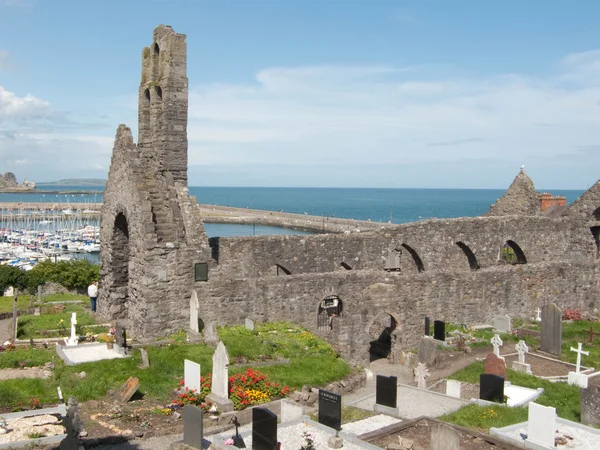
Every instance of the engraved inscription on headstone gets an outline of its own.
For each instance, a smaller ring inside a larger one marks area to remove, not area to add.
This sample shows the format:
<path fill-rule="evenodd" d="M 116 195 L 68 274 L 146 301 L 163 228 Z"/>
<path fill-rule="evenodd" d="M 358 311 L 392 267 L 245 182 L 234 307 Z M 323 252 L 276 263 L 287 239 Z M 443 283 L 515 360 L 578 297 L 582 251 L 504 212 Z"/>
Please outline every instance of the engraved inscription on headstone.
<path fill-rule="evenodd" d="M 192 405 L 185 405 L 183 410 L 184 418 L 184 424 L 183 443 L 195 449 L 202 449 L 203 435 L 203 410 Z"/>
<path fill-rule="evenodd" d="M 377 375 L 376 382 L 376 404 L 383 405 L 392 408 L 397 408 L 397 377 L 393 376 L 389 376 Z"/>
<path fill-rule="evenodd" d="M 341 430 L 341 416 L 342 396 L 325 390 L 319 390 L 319 399 L 318 422 L 337 431 Z"/>
<path fill-rule="evenodd" d="M 491 374 L 480 374 L 480 399 L 494 402 L 503 403 L 504 401 L 504 379 L 499 376 Z"/>
<path fill-rule="evenodd" d="M 277 450 L 277 415 L 265 408 L 254 407 L 252 411 L 252 448 L 255 450 Z"/>
<path fill-rule="evenodd" d="M 434 322 L 434 339 L 441 341 L 445 341 L 445 323 L 446 322 L 437 320 L 435 321 Z"/>
<path fill-rule="evenodd" d="M 562 338 L 562 311 L 555 303 L 551 303 L 545 305 L 542 309 L 541 334 L 541 342 L 540 349 L 545 352 L 550 353 L 557 356 L 561 356 Z"/>

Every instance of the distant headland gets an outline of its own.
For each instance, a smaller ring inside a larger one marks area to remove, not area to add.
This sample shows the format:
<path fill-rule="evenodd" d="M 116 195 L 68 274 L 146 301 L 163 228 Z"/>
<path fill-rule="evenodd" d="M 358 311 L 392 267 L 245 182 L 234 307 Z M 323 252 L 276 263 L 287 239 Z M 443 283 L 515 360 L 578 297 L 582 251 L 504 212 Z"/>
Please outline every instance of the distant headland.
<path fill-rule="evenodd" d="M 0 175 L 0 192 L 23 192 L 32 191 L 36 188 L 36 184 L 33 182 L 25 180 L 20 184 L 18 182 L 16 177 L 14 173 L 10 172 L 6 172 L 2 175 Z"/>
<path fill-rule="evenodd" d="M 104 187 L 106 183 L 106 179 L 84 178 L 70 178 L 66 179 L 62 179 L 57 181 L 45 182 L 38 182 L 37 185 L 40 186 L 99 186 Z"/>

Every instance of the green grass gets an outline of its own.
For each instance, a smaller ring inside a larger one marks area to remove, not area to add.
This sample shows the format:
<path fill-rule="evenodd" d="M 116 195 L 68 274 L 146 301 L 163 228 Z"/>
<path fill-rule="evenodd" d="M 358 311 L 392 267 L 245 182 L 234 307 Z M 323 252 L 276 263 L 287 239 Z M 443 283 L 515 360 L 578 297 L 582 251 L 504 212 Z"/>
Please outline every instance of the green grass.
<path fill-rule="evenodd" d="M 77 312 L 77 323 L 79 327 L 89 325 L 96 325 L 95 319 L 80 305 L 67 305 L 62 313 L 47 313 L 48 309 L 44 308 L 40 316 L 31 315 L 19 316 L 17 335 L 18 339 L 23 339 L 51 337 L 60 337 L 70 335 L 71 319 L 72 312 Z M 50 332 L 45 330 L 60 330 L 62 327 L 62 331 Z M 63 321 L 61 326 L 60 321 Z"/>
<path fill-rule="evenodd" d="M 509 378 L 512 384 L 535 389 L 542 387 L 545 392 L 534 401 L 542 405 L 555 407 L 558 416 L 576 422 L 580 422 L 580 398 L 579 387 L 571 386 L 566 383 L 555 383 L 522 373 L 508 370 Z M 441 417 L 441 419 L 458 425 L 483 429 L 488 429 L 492 427 L 502 427 L 527 420 L 527 407 L 514 408 L 504 407 L 500 405 L 491 407 L 483 406 L 469 405 L 451 414 Z M 483 362 L 476 362 L 457 372 L 448 378 L 475 384 L 479 384 L 479 375 L 483 373 Z"/>
<path fill-rule="evenodd" d="M 87 296 L 72 294 L 51 294 L 42 296 L 42 302 L 45 303 L 50 302 L 67 301 L 80 300 L 89 302 L 89 298 Z M 19 310 L 28 309 L 30 306 L 35 307 L 37 303 L 37 295 L 19 294 L 18 297 L 18 306 Z M 0 296 L 0 313 L 12 311 L 13 305 L 14 297 Z M 89 303 L 85 303 L 86 306 Z"/>
<path fill-rule="evenodd" d="M 378 414 L 376 413 L 351 406 L 343 406 L 341 412 L 341 423 L 344 424 L 362 420 Z M 309 416 L 313 421 L 318 421 L 318 412 L 314 412 Z"/>
<path fill-rule="evenodd" d="M 183 376 L 184 358 L 201 364 L 203 376 L 212 371 L 213 348 L 202 345 L 171 344 L 159 347 L 147 347 L 151 367 L 140 370 L 141 358 L 139 351 L 133 351 L 131 358 L 117 359 L 66 366 L 60 358 L 55 357 L 55 371 L 51 379 L 33 381 L 24 379 L 0 381 L 0 406 L 15 405 L 16 399 L 29 398 L 35 396 L 55 398 L 56 387 L 60 386 L 65 397 L 74 396 L 81 402 L 105 397 L 109 391 L 117 390 L 131 375 L 140 380 L 139 392 L 146 397 L 168 402 Z M 325 385 L 350 373 L 350 366 L 336 355 L 328 344 L 299 328 L 285 324 L 272 326 L 277 333 L 268 333 L 259 330 L 247 333 L 244 327 L 234 327 L 220 331 L 232 357 L 243 352 L 249 359 L 257 359 L 268 348 L 274 348 L 275 354 L 290 357 L 291 363 L 257 367 L 260 371 L 268 375 L 272 381 L 298 389 L 304 384 Z M 40 350 L 21 350 L 13 352 L 0 354 L 0 360 L 10 368 L 19 363 L 16 354 L 24 355 L 35 354 L 40 363 L 46 362 L 53 353 Z M 240 367 L 233 365 L 229 369 L 230 375 L 246 370 L 248 366 Z M 11 401 L 8 394 L 12 388 L 16 394 Z M 77 375 L 83 371 L 88 375 L 82 379 Z M 9 355 L 9 359 L 1 360 L 5 355 Z"/>
<path fill-rule="evenodd" d="M 12 351 L 5 351 L 0 354 L 0 369 L 26 367 L 34 367 L 41 366 L 52 360 L 52 356 L 55 356 L 55 359 L 59 359 L 54 349 L 34 348 L 20 349 Z"/>

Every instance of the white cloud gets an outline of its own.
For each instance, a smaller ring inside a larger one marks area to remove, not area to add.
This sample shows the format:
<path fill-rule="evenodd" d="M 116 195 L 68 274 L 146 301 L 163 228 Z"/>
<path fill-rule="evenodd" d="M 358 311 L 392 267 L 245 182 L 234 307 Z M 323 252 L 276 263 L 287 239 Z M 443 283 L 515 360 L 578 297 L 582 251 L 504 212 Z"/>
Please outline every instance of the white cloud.
<path fill-rule="evenodd" d="M 19 120 L 27 119 L 28 120 L 34 119 L 49 118 L 53 112 L 50 103 L 40 99 L 30 94 L 20 97 L 0 86 L 0 121 Z"/>
<path fill-rule="evenodd" d="M 358 66 L 345 67 L 335 66 L 263 69 L 255 75 L 255 83 L 199 85 L 191 87 L 189 117 L 190 161 L 207 164 L 282 165 L 332 164 L 340 168 L 377 163 L 389 165 L 425 164 L 444 161 L 474 161 L 485 159 L 501 161 L 516 172 L 522 163 L 527 163 L 533 174 L 536 166 L 546 168 L 554 160 L 558 172 L 565 155 L 575 155 L 581 146 L 594 146 L 600 143 L 600 50 L 568 55 L 560 64 L 560 72 L 536 77 L 518 73 L 481 77 L 462 75 L 445 76 L 434 68 L 420 67 Z M 411 186 L 410 174 L 405 173 L 397 186 Z M 512 178 L 500 173 L 499 186 L 507 185 Z M 559 174 L 571 178 L 572 185 L 577 185 L 578 173 Z M 456 186 L 469 187 L 465 180 L 456 179 Z M 551 182 L 559 177 L 558 173 L 553 175 L 543 174 Z M 218 148 L 218 155 L 211 155 L 210 149 Z"/>

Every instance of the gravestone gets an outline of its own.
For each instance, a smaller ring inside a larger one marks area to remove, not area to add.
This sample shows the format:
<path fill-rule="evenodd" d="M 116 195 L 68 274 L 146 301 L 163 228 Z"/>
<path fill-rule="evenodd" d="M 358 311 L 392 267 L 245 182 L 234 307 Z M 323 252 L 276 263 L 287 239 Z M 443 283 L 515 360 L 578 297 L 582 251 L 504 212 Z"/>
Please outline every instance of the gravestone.
<path fill-rule="evenodd" d="M 283 399 L 281 402 L 281 412 L 280 416 L 281 420 L 281 423 L 284 423 L 300 419 L 303 415 L 303 410 L 302 406 L 294 402 Z"/>
<path fill-rule="evenodd" d="M 500 348 L 503 344 L 503 342 L 501 338 L 500 338 L 498 334 L 496 334 L 491 338 L 491 343 L 493 347 L 493 353 L 498 357 L 504 360 L 504 358 L 500 356 Z"/>
<path fill-rule="evenodd" d="M 380 405 L 385 406 L 391 408 L 397 408 L 397 377 L 393 376 L 389 376 L 377 375 L 376 382 L 376 405 Z"/>
<path fill-rule="evenodd" d="M 228 372 L 228 367 L 230 362 L 227 350 L 222 341 L 220 341 L 213 355 L 213 367 L 211 393 L 207 396 L 207 400 L 211 401 L 216 404 L 221 412 L 228 412 L 233 411 L 234 406 L 232 401 L 228 398 L 229 394 L 229 390 L 228 385 L 229 381 Z"/>
<path fill-rule="evenodd" d="M 480 374 L 480 394 L 479 398 L 483 400 L 501 403 L 505 402 L 504 401 L 504 379 L 499 376 L 491 374 Z"/>
<path fill-rule="evenodd" d="M 554 303 L 545 304 L 542 310 L 541 333 L 541 343 L 540 347 L 541 351 L 549 353 L 557 356 L 561 356 L 562 336 L 562 310 Z"/>
<path fill-rule="evenodd" d="M 143 349 L 145 348 L 140 348 L 140 352 L 142 361 L 141 368 L 148 368 L 149 366 L 149 360 L 147 350 Z"/>
<path fill-rule="evenodd" d="M 588 387 L 580 390 L 580 400 L 581 422 L 586 425 L 593 426 L 600 426 L 600 377 L 594 377 L 589 380 Z"/>
<path fill-rule="evenodd" d="M 456 380 L 448 379 L 446 382 L 446 395 L 457 398 L 461 398 L 461 382 Z"/>
<path fill-rule="evenodd" d="M 192 405 L 186 404 L 183 411 L 184 417 L 184 424 L 183 443 L 195 449 L 203 449 L 203 417 L 204 415 L 202 409 Z"/>
<path fill-rule="evenodd" d="M 206 326 L 204 330 L 204 344 L 211 346 L 216 346 L 219 342 L 219 337 L 218 332 L 216 326 L 214 322 L 209 322 Z"/>
<path fill-rule="evenodd" d="M 342 396 L 331 392 L 320 389 L 319 394 L 318 422 L 337 431 L 341 430 L 341 416 Z"/>
<path fill-rule="evenodd" d="M 119 347 L 124 349 L 127 347 L 126 340 L 126 328 L 119 324 L 116 324 L 115 329 L 116 329 L 115 338 L 115 344 Z"/>
<path fill-rule="evenodd" d="M 77 401 L 74 397 L 70 397 L 67 403 L 67 412 L 63 420 L 66 431 L 65 430 L 66 437 L 60 442 L 59 450 L 85 450 L 79 438 L 81 431 L 83 431 L 83 424 L 79 415 L 79 406 Z"/>
<path fill-rule="evenodd" d="M 430 375 L 430 374 L 425 364 L 419 363 L 418 363 L 416 368 L 414 370 L 415 381 L 417 382 L 417 387 L 421 389 L 426 389 L 426 380 Z"/>
<path fill-rule="evenodd" d="M 511 318 L 507 315 L 503 315 L 499 316 L 495 316 L 492 323 L 494 331 L 511 334 L 512 330 Z"/>
<path fill-rule="evenodd" d="M 582 350 L 582 343 L 578 343 L 578 348 L 571 347 L 570 350 L 577 353 L 576 369 L 575 372 L 568 372 L 568 385 L 575 385 L 581 388 L 588 388 L 588 375 L 580 373 L 581 371 L 581 358 L 582 354 L 588 356 L 589 356 L 589 351 Z"/>
<path fill-rule="evenodd" d="M 442 423 L 436 422 L 431 425 L 431 439 L 430 450 L 460 450 L 460 441 L 461 441 L 459 432 L 450 426 Z"/>
<path fill-rule="evenodd" d="M 430 336 L 430 329 L 431 331 L 430 322 L 430 318 L 427 316 L 425 316 L 424 324 L 425 330 L 424 336 Z"/>
<path fill-rule="evenodd" d="M 252 450 L 277 450 L 277 415 L 265 408 L 256 407 L 252 409 Z"/>
<path fill-rule="evenodd" d="M 121 387 L 119 391 L 119 397 L 121 402 L 125 403 L 129 401 L 137 391 L 139 387 L 139 379 L 135 377 L 130 377 Z"/>
<path fill-rule="evenodd" d="M 13 338 L 16 342 L 17 337 L 17 333 L 18 307 L 18 299 L 16 290 L 15 289 L 15 294 L 13 302 L 13 309 L 12 322 Z"/>
<path fill-rule="evenodd" d="M 434 364 L 436 360 L 437 354 L 437 348 L 438 344 L 434 339 L 428 338 L 424 338 L 420 340 L 418 350 L 418 362 L 426 364 L 430 366 Z"/>
<path fill-rule="evenodd" d="M 245 328 L 249 330 L 254 331 L 254 322 L 252 319 L 246 318 L 245 321 Z"/>
<path fill-rule="evenodd" d="M 196 291 L 192 291 L 190 299 L 190 329 L 192 332 L 199 333 L 199 322 L 198 320 L 199 302 Z"/>
<path fill-rule="evenodd" d="M 492 353 L 487 356 L 484 361 L 484 373 L 498 375 L 508 381 L 508 377 L 504 359 L 501 358 Z"/>
<path fill-rule="evenodd" d="M 438 340 L 439 341 L 445 341 L 445 323 L 446 322 L 438 320 L 434 321 L 434 339 Z"/>
<path fill-rule="evenodd" d="M 201 390 L 201 367 L 198 363 L 185 359 L 184 362 L 184 387 L 189 389 L 190 391 L 194 391 L 199 393 Z"/>
<path fill-rule="evenodd" d="M 525 364 L 525 353 L 528 353 L 528 347 L 524 341 L 521 340 L 514 346 L 518 353 L 518 361 L 514 361 L 512 365 L 513 370 L 529 374 L 532 374 L 530 364 Z"/>
<path fill-rule="evenodd" d="M 37 290 L 37 304 L 40 305 L 42 304 L 42 286 L 40 285 L 38 285 Z"/>
<path fill-rule="evenodd" d="M 556 417 L 556 412 L 555 408 L 540 405 L 530 401 L 528 412 L 528 432 L 526 442 L 530 442 L 539 445 L 543 448 L 555 448 Z"/>

